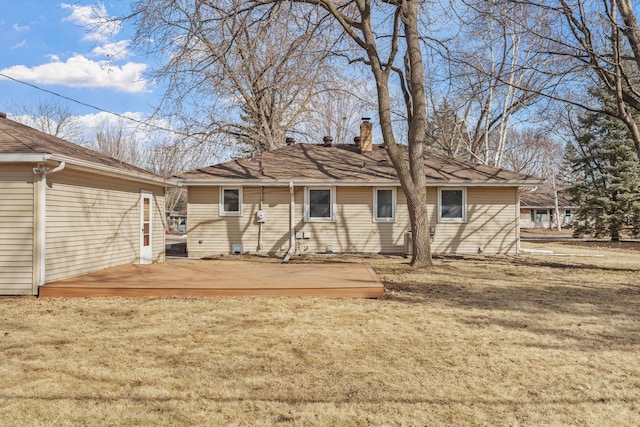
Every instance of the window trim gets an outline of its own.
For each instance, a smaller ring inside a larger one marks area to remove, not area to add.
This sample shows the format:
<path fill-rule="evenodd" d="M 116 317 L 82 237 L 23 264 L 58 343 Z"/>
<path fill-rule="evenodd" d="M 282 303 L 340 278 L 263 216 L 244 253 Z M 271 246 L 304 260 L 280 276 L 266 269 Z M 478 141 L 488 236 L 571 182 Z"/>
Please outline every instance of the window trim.
<path fill-rule="evenodd" d="M 312 187 L 304 187 L 304 222 L 335 222 L 336 218 L 336 186 L 314 186 Z M 330 217 L 310 217 L 310 190 L 330 190 Z"/>
<path fill-rule="evenodd" d="M 535 212 L 535 222 L 541 224 L 554 221 L 551 215 L 550 209 L 536 209 Z M 538 221 L 538 216 L 540 212 L 541 213 L 541 217 Z"/>
<path fill-rule="evenodd" d="M 396 187 L 373 187 L 373 222 L 381 222 L 392 223 L 396 222 L 397 200 L 397 191 Z M 392 214 L 390 218 L 386 217 L 378 217 L 378 190 L 390 190 L 392 193 Z"/>
<path fill-rule="evenodd" d="M 437 201 L 438 203 L 437 210 L 438 222 L 447 223 L 467 223 L 467 187 L 438 187 L 438 197 Z M 462 191 L 462 218 L 443 218 L 442 213 L 442 191 Z"/>
<path fill-rule="evenodd" d="M 219 198 L 219 216 L 242 216 L 243 198 L 243 187 L 220 187 Z M 239 195 L 238 200 L 239 205 L 238 207 L 238 211 L 226 211 L 224 208 L 224 194 L 225 190 L 238 190 Z"/>

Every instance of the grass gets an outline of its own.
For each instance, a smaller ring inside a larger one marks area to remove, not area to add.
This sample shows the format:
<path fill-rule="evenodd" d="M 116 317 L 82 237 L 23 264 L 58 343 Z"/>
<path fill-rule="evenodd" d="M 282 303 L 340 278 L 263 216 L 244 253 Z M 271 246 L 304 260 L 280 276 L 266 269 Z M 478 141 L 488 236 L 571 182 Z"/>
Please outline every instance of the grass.
<path fill-rule="evenodd" d="M 367 257 L 384 282 L 388 293 L 384 300 L 277 298 L 117 298 L 37 299 L 26 297 L 0 298 L 0 425 L 502 425 L 639 425 L 640 417 L 640 245 L 613 248 L 547 243 L 528 246 L 553 249 L 556 254 L 512 257 L 437 258 L 431 271 L 410 269 L 403 258 Z M 332 262 L 354 259 L 333 257 Z"/>

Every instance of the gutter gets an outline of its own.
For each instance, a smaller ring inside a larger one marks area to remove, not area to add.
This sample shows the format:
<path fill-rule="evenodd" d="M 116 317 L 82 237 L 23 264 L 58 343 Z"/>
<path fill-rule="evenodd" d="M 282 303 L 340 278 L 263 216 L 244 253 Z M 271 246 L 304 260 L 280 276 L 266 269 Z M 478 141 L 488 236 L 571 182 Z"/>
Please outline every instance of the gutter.
<path fill-rule="evenodd" d="M 290 200 L 290 246 L 281 263 L 288 263 L 291 257 L 295 251 L 296 246 L 295 233 L 295 192 L 294 185 L 292 181 L 289 182 Z"/>
<path fill-rule="evenodd" d="M 35 223 L 35 235 L 34 250 L 37 257 L 37 262 L 33 266 L 37 266 L 36 275 L 37 281 L 34 281 L 34 294 L 37 294 L 37 286 L 41 286 L 45 284 L 46 276 L 46 220 L 47 216 L 46 201 L 47 175 L 61 171 L 65 168 L 65 162 L 60 162 L 56 167 L 52 169 L 44 165 L 44 163 L 38 163 L 37 167 L 33 169 L 34 174 L 39 175 L 37 179 L 37 213 L 34 217 Z"/>
<path fill-rule="evenodd" d="M 0 163 L 32 163 L 45 162 L 51 158 L 51 154 L 47 153 L 7 153 L 3 154 L 0 154 Z"/>

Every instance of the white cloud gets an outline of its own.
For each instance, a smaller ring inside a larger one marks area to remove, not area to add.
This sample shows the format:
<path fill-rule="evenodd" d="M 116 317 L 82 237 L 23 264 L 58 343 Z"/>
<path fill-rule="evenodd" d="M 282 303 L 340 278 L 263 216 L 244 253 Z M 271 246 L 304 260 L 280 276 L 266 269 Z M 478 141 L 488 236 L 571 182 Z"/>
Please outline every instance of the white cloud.
<path fill-rule="evenodd" d="M 129 62 L 121 66 L 112 65 L 106 61 L 93 61 L 81 55 L 76 55 L 63 62 L 55 60 L 49 63 L 40 65 L 30 68 L 23 65 L 19 65 L 6 68 L 0 71 L 14 78 L 38 83 L 62 85 L 72 87 L 99 88 L 111 88 L 122 92 L 131 93 L 148 92 L 147 83 L 142 74 L 146 68 L 147 64 Z"/>
<path fill-rule="evenodd" d="M 129 41 L 125 40 L 112 43 L 106 43 L 102 46 L 98 46 L 91 51 L 91 55 L 98 56 L 107 57 L 111 59 L 123 59 L 131 55 L 129 51 L 128 52 Z"/>
<path fill-rule="evenodd" d="M 13 29 L 18 32 L 30 31 L 30 25 L 19 26 L 17 23 L 13 25 Z"/>
<path fill-rule="evenodd" d="M 11 45 L 11 49 L 16 49 L 21 48 L 27 46 L 27 42 L 26 39 L 23 39 L 22 41 L 12 46 Z"/>
<path fill-rule="evenodd" d="M 105 6 L 101 3 L 91 6 L 81 6 L 63 3 L 59 6 L 64 9 L 71 9 L 71 13 L 68 17 L 63 18 L 63 22 L 68 21 L 72 22 L 79 26 L 83 27 L 88 31 L 84 38 L 85 40 L 105 42 L 120 32 L 122 28 L 121 22 L 112 19 L 112 17 L 108 17 Z"/>

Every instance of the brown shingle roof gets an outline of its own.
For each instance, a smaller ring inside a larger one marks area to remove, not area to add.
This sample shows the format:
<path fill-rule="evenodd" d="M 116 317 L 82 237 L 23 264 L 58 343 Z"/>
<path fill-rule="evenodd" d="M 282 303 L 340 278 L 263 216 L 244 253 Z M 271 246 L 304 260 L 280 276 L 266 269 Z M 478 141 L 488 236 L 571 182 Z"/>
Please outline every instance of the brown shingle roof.
<path fill-rule="evenodd" d="M 298 144 L 266 152 L 253 158 L 245 158 L 185 172 L 176 176 L 190 183 L 201 181 L 215 181 L 257 180 L 264 184 L 270 181 L 283 181 L 296 180 L 344 182 L 397 182 L 397 174 L 383 146 L 374 145 L 372 154 L 363 156 L 355 145 L 334 145 L 328 148 L 321 144 Z M 427 183 L 491 184 L 506 184 L 513 182 L 537 184 L 540 179 L 504 170 L 449 158 L 433 153 L 428 153 L 425 157 Z"/>
<path fill-rule="evenodd" d="M 546 192 L 534 191 L 536 192 L 522 192 L 520 195 L 520 199 L 521 207 L 531 208 L 529 207 L 542 208 L 546 208 L 555 207 L 555 204 L 553 194 Z M 560 192 L 558 195 L 558 206 L 561 208 L 566 208 L 577 207 L 578 205 L 571 200 L 568 195 Z"/>
<path fill-rule="evenodd" d="M 0 117 L 0 154 L 50 154 L 66 157 L 139 174 L 155 177 L 152 173 L 102 154 L 40 131 L 12 120 Z"/>

